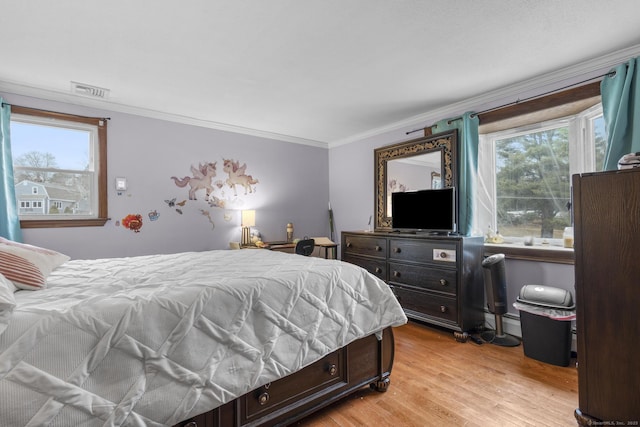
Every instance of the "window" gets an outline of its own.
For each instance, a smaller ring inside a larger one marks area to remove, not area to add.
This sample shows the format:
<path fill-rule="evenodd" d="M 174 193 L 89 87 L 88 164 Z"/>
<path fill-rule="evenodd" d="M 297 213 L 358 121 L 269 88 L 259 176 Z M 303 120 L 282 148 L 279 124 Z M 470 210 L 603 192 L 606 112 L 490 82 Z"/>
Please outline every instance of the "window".
<path fill-rule="evenodd" d="M 572 225 L 570 206 L 571 194 L 571 178 L 572 174 L 601 170 L 606 148 L 606 139 L 601 103 L 583 111 L 567 116 L 519 126 L 481 135 L 479 150 L 479 179 L 478 228 L 485 230 L 490 226 L 506 237 L 520 238 L 528 236 L 547 240 L 551 243 L 561 239 L 564 228 Z"/>
<path fill-rule="evenodd" d="M 97 118 L 90 118 L 13 106 L 11 118 L 11 143 L 17 204 L 22 228 L 47 227 L 87 226 L 104 225 L 107 219 L 106 155 L 106 120 Z"/>

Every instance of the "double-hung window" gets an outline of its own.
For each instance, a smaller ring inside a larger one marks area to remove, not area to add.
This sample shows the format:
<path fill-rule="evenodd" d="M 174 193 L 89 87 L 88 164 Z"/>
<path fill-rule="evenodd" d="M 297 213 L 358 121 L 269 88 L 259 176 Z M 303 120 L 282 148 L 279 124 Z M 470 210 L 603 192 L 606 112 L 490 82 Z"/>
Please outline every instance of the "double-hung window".
<path fill-rule="evenodd" d="M 13 106 L 11 117 L 10 129 L 16 199 L 22 228 L 49 227 L 87 226 L 103 225 L 107 219 L 106 156 L 106 123 L 104 119 L 64 114 Z"/>
<path fill-rule="evenodd" d="M 586 110 L 545 120 L 530 120 L 525 124 L 485 133 L 481 132 L 479 146 L 478 197 L 476 211 L 476 228 L 484 232 L 490 227 L 508 240 L 517 241 L 526 236 L 532 236 L 542 243 L 558 243 L 565 228 L 572 226 L 571 202 L 571 175 L 601 170 L 606 146 L 606 137 L 601 104 L 597 103 Z M 562 109 L 557 109 L 555 115 L 561 114 Z"/>

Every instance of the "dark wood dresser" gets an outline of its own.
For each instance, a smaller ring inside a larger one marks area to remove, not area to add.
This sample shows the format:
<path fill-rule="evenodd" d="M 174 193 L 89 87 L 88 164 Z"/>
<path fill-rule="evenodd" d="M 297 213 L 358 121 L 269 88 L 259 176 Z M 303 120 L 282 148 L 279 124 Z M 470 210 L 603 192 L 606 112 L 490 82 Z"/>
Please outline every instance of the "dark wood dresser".
<path fill-rule="evenodd" d="M 640 306 L 640 169 L 573 175 L 573 191 L 576 296 L 579 408 L 575 411 L 579 425 L 639 425 L 640 419 L 640 321 Z"/>
<path fill-rule="evenodd" d="M 457 331 L 473 331 L 484 323 L 484 287 L 481 266 L 484 240 L 480 237 L 475 238 L 380 232 L 343 232 L 341 240 L 342 260 L 361 266 L 387 283 L 392 289 L 405 311 L 408 317 L 444 327 Z"/>

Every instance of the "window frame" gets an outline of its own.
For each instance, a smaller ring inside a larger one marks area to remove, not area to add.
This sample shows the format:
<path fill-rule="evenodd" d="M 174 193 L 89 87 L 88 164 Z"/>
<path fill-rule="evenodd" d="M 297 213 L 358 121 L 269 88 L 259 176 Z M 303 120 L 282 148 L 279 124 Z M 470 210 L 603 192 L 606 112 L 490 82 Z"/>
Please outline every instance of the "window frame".
<path fill-rule="evenodd" d="M 107 119 L 82 116 L 12 105 L 11 110 L 12 114 L 42 118 L 55 122 L 66 122 L 79 123 L 97 127 L 97 136 L 96 151 L 98 156 L 97 169 L 95 172 L 95 178 L 97 182 L 97 209 L 95 217 L 87 218 L 72 218 L 20 219 L 20 224 L 21 228 L 47 228 L 70 227 L 103 226 L 108 220 L 107 168 Z"/>
<path fill-rule="evenodd" d="M 484 164 L 479 164 L 478 173 L 482 177 L 484 193 L 488 196 L 484 203 L 490 205 L 491 217 L 479 216 L 478 220 L 480 225 L 488 222 L 495 231 L 497 227 L 497 195 L 496 172 L 496 142 L 502 140 L 558 128 L 567 128 L 569 133 L 568 149 L 569 175 L 568 180 L 571 187 L 571 176 L 578 173 L 595 171 L 595 141 L 586 130 L 590 120 L 602 114 L 602 105 L 598 104 L 582 112 L 568 117 L 562 117 L 528 125 L 481 135 L 479 142 L 479 151 L 486 154 Z M 545 240 L 554 245 L 562 245 L 562 238 L 546 238 Z M 523 239 L 522 237 L 504 235 L 506 239 L 514 242 Z"/>
<path fill-rule="evenodd" d="M 517 119 L 528 114 L 543 114 L 548 110 L 557 107 L 563 107 L 573 103 L 581 103 L 597 97 L 597 101 L 601 106 L 600 93 L 600 80 L 594 82 L 575 87 L 546 94 L 524 101 L 519 101 L 482 112 L 478 114 L 481 133 L 483 126 L 495 128 L 490 133 L 498 132 L 516 126 L 508 126 L 500 127 L 501 123 L 510 120 Z M 560 246 L 537 244 L 533 246 L 524 246 L 521 242 L 513 244 L 509 242 L 504 244 L 495 244 L 485 243 L 485 256 L 503 252 L 507 258 L 530 261 L 570 264 L 574 264 L 574 249 Z M 592 107 L 581 108 L 586 112 L 577 126 L 587 126 L 593 118 L 591 111 Z M 476 228 L 484 233 L 487 224 L 482 225 L 476 216 L 475 222 Z M 596 160 L 583 157 L 580 161 L 580 167 L 584 167 L 590 161 Z M 495 163 L 495 153 L 491 152 L 492 156 L 485 156 L 484 161 Z M 570 151 L 570 168 L 574 167 L 572 155 Z M 486 203 L 486 201 L 476 200 L 477 204 Z M 478 165 L 480 166 L 483 159 L 479 158 Z M 570 169 L 570 174 L 573 174 L 573 169 Z M 493 163 L 491 168 L 495 170 Z M 482 179 L 478 174 L 478 180 Z M 546 120 L 537 120 L 541 122 Z"/>

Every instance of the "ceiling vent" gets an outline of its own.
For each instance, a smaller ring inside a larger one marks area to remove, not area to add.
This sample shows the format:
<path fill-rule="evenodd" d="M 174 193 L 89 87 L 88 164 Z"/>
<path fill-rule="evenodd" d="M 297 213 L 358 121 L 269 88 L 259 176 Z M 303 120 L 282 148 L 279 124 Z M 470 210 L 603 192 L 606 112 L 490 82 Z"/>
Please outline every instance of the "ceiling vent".
<path fill-rule="evenodd" d="M 107 99 L 109 95 L 109 89 L 102 88 L 86 84 L 71 81 L 71 89 L 72 93 L 82 96 L 93 98 L 102 99 Z"/>

